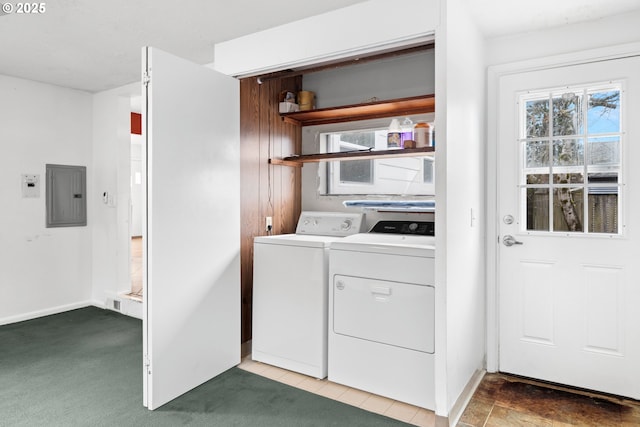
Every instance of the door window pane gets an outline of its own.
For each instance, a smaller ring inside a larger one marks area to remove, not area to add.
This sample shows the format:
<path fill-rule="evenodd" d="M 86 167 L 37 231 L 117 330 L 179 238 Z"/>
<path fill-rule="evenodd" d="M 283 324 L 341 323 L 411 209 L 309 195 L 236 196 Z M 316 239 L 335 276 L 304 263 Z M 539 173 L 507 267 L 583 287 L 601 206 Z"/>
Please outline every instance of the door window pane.
<path fill-rule="evenodd" d="M 582 171 L 578 172 L 573 173 L 567 172 L 553 173 L 553 184 L 561 184 L 565 185 L 572 184 L 579 184 L 584 183 L 584 175 Z"/>
<path fill-rule="evenodd" d="M 535 185 L 548 184 L 549 182 L 549 174 L 547 173 L 542 174 L 536 173 L 530 173 L 532 174 L 527 174 L 526 179 L 526 184 L 531 185 Z"/>
<path fill-rule="evenodd" d="M 548 97 L 544 99 L 532 100 L 525 102 L 525 111 L 526 121 L 525 127 L 526 131 L 524 135 L 528 138 L 545 137 L 549 135 L 549 102 Z"/>
<path fill-rule="evenodd" d="M 588 165 L 618 165 L 620 162 L 620 137 L 618 136 L 611 137 L 589 138 L 588 143 Z"/>
<path fill-rule="evenodd" d="M 537 168 L 547 166 L 549 166 L 549 141 L 527 141 L 525 147 L 525 168 Z"/>
<path fill-rule="evenodd" d="M 568 92 L 554 97 L 552 100 L 553 110 L 553 135 L 557 136 L 572 135 L 577 135 L 583 133 L 583 127 L 582 94 Z"/>
<path fill-rule="evenodd" d="M 549 188 L 526 188 L 526 216 L 527 230 L 545 231 L 549 231 Z"/>
<path fill-rule="evenodd" d="M 618 233 L 618 191 L 617 187 L 604 188 L 599 187 L 597 188 L 590 188 L 588 198 L 589 232 L 596 233 Z"/>
<path fill-rule="evenodd" d="M 618 183 L 618 173 L 614 171 L 615 172 L 607 171 L 601 172 L 590 172 L 588 175 L 588 180 L 589 184 L 612 184 L 614 185 Z"/>
<path fill-rule="evenodd" d="M 554 189 L 553 206 L 553 231 L 572 232 L 579 232 L 583 231 L 583 200 L 584 190 L 580 187 L 562 187 Z"/>
<path fill-rule="evenodd" d="M 555 140 L 553 143 L 553 166 L 569 166 L 584 165 L 584 145 L 582 139 L 564 139 L 562 140 Z"/>
<path fill-rule="evenodd" d="M 597 92 L 589 94 L 589 104 L 587 116 L 589 134 L 606 133 L 616 133 L 620 132 L 620 90 L 609 91 Z"/>

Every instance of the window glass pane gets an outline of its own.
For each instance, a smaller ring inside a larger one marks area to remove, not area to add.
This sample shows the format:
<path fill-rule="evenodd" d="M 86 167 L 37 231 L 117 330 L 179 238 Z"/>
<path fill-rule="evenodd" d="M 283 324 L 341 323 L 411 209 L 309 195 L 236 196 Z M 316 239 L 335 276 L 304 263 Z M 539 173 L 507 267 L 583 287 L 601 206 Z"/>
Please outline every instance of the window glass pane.
<path fill-rule="evenodd" d="M 359 148 L 363 149 L 366 148 L 375 148 L 376 139 L 375 132 L 358 132 L 346 133 L 340 134 L 340 140 L 341 144 L 340 151 L 347 151 Z"/>
<path fill-rule="evenodd" d="M 525 148 L 525 168 L 535 168 L 549 166 L 549 141 L 527 141 Z"/>
<path fill-rule="evenodd" d="M 526 111 L 526 128 L 525 137 L 529 138 L 544 137 L 548 136 L 549 132 L 549 102 L 548 97 L 544 99 L 527 101 L 525 105 Z"/>
<path fill-rule="evenodd" d="M 618 165 L 620 161 L 620 136 L 615 136 L 613 137 L 589 138 L 588 143 L 588 165 Z"/>
<path fill-rule="evenodd" d="M 430 184 L 434 182 L 434 167 L 433 169 L 434 161 L 431 159 L 424 159 L 423 162 L 423 181 L 424 183 L 428 183 Z"/>
<path fill-rule="evenodd" d="M 552 100 L 553 110 L 553 135 L 576 135 L 583 133 L 583 127 L 582 98 L 581 94 L 571 93 L 566 93 L 558 96 L 554 96 Z"/>
<path fill-rule="evenodd" d="M 584 190 L 580 187 L 572 187 L 568 188 L 557 188 L 554 190 L 553 205 L 553 231 L 564 231 L 579 232 L 583 231 L 583 223 L 582 219 L 583 213 L 583 200 Z"/>
<path fill-rule="evenodd" d="M 614 171 L 603 171 L 601 172 L 588 172 L 588 182 L 591 184 L 618 184 L 618 172 Z"/>
<path fill-rule="evenodd" d="M 372 160 L 353 160 L 351 161 L 345 161 L 339 162 L 340 178 L 340 182 L 366 183 L 369 184 L 373 182 Z"/>
<path fill-rule="evenodd" d="M 549 188 L 526 188 L 526 201 L 527 223 L 527 230 L 549 231 Z"/>
<path fill-rule="evenodd" d="M 554 184 L 580 184 L 584 183 L 584 174 L 582 171 L 578 172 L 555 172 L 554 168 L 553 180 Z"/>
<path fill-rule="evenodd" d="M 588 134 L 605 133 L 616 133 L 620 132 L 620 92 L 616 90 L 599 92 L 589 94 L 589 102 L 587 114 L 588 130 Z"/>
<path fill-rule="evenodd" d="M 553 166 L 579 166 L 584 165 L 584 144 L 582 139 L 564 139 L 562 140 L 557 140 L 553 141 Z"/>
<path fill-rule="evenodd" d="M 536 173 L 531 173 L 526 175 L 526 184 L 533 185 L 549 184 L 549 174 L 547 173 L 542 174 Z"/>
<path fill-rule="evenodd" d="M 589 188 L 588 200 L 589 232 L 596 233 L 618 233 L 618 228 L 617 220 L 618 214 L 618 187 L 598 187 L 596 188 Z"/>

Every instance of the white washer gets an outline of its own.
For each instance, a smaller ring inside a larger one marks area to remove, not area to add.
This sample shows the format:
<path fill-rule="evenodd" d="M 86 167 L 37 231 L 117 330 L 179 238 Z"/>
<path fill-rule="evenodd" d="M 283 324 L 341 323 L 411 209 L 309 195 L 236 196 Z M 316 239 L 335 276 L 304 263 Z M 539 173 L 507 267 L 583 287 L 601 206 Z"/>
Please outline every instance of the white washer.
<path fill-rule="evenodd" d="M 295 234 L 255 237 L 254 243 L 253 311 L 252 330 L 252 359 L 318 378 L 325 378 L 327 373 L 328 256 L 330 244 L 349 235 L 362 232 L 364 214 L 321 212 L 301 212 Z"/>
<path fill-rule="evenodd" d="M 435 351 L 435 278 L 434 272 L 435 242 L 433 222 L 382 221 L 375 225 L 371 233 L 353 235 L 333 244 L 330 250 L 330 280 L 328 377 L 331 381 L 429 409 L 435 409 L 434 355 Z"/>

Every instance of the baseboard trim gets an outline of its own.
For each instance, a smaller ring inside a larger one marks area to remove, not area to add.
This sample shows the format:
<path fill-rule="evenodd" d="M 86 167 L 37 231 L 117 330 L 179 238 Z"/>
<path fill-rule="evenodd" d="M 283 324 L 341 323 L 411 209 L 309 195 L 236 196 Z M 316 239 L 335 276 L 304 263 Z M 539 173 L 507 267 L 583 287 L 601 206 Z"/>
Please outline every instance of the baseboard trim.
<path fill-rule="evenodd" d="M 95 305 L 96 302 L 89 300 L 58 306 L 45 309 L 2 318 L 0 318 L 0 325 L 4 325 L 24 321 L 30 320 L 50 315 L 57 314 L 76 309 Z"/>
<path fill-rule="evenodd" d="M 452 407 L 449 413 L 449 422 L 448 426 L 451 427 L 456 426 L 476 390 L 480 384 L 487 371 L 483 369 L 477 369 L 474 373 L 458 398 Z"/>
<path fill-rule="evenodd" d="M 96 300 L 92 300 L 90 304 L 98 308 L 105 309 L 106 309 L 106 304 L 102 301 Z"/>

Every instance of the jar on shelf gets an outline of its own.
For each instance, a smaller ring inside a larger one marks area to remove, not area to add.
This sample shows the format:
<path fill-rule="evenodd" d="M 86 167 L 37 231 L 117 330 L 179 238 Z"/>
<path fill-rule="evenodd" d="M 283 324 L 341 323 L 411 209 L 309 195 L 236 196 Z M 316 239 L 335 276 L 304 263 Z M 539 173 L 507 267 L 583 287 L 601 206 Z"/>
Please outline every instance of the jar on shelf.
<path fill-rule="evenodd" d="M 428 147 L 432 146 L 432 128 L 427 122 L 423 121 L 419 121 L 414 128 L 414 139 L 416 142 L 416 147 L 419 148 L 424 147 Z"/>

